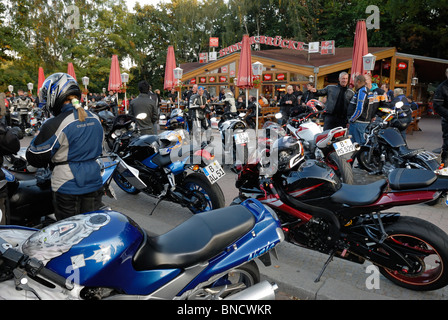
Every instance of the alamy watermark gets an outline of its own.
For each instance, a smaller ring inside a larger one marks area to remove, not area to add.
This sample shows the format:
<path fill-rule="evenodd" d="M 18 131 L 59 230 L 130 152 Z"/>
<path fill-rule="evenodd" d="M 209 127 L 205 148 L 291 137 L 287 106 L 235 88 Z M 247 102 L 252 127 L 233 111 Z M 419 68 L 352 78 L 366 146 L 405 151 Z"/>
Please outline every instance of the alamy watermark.
<path fill-rule="evenodd" d="M 380 28 L 380 10 L 378 6 L 374 5 L 369 5 L 366 9 L 365 13 L 370 14 L 372 14 L 367 18 L 366 22 L 366 26 L 368 30 L 374 29 L 379 30 Z"/>
<path fill-rule="evenodd" d="M 182 144 L 173 148 L 170 154 L 170 158 L 173 163 L 179 161 L 186 161 L 186 164 L 201 164 L 202 158 L 199 150 L 203 149 L 212 154 L 219 163 L 232 165 L 237 164 L 254 164 L 260 162 L 266 170 L 276 170 L 279 156 L 278 149 L 273 147 L 275 141 L 283 136 L 278 134 L 277 130 L 270 130 L 262 129 L 258 130 L 258 137 L 255 129 L 246 129 L 245 131 L 228 129 L 224 133 L 224 140 L 220 137 L 215 136 L 210 144 L 211 129 L 209 131 L 194 127 L 190 136 L 185 130 L 182 139 Z M 238 143 L 237 135 L 242 135 L 246 139 L 244 143 Z M 194 156 L 186 159 L 192 152 Z M 203 148 L 204 144 L 208 145 Z"/>
<path fill-rule="evenodd" d="M 366 274 L 371 274 L 366 278 L 365 285 L 368 290 L 373 290 L 373 289 L 377 290 L 380 289 L 380 272 L 377 266 L 373 265 L 369 265 L 366 269 Z"/>
<path fill-rule="evenodd" d="M 66 28 L 70 30 L 74 29 L 76 30 L 80 29 L 80 12 L 79 7 L 78 7 L 74 5 L 70 5 L 66 7 L 68 16 L 64 24 Z"/>

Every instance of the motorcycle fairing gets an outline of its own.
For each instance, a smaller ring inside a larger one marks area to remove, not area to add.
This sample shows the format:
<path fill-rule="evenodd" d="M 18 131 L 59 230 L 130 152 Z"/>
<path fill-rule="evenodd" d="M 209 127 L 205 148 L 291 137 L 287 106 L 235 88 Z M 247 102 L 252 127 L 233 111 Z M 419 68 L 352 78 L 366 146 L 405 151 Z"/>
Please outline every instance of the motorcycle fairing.
<path fill-rule="evenodd" d="M 134 222 L 124 215 L 114 211 L 98 211 L 65 219 L 35 233 L 22 245 L 23 252 L 46 263 L 46 267 L 82 286 L 93 287 L 103 287 L 116 288 L 128 294 L 148 294 L 178 275 L 180 270 L 175 269 L 153 270 L 138 272 L 133 268 L 133 257 L 143 240 L 143 231 L 136 226 Z"/>
<path fill-rule="evenodd" d="M 158 293 L 161 287 L 179 296 L 198 287 L 216 280 L 229 270 L 268 252 L 284 239 L 277 217 L 259 202 L 251 199 L 246 201 L 240 206 L 226 208 L 196 215 L 191 219 L 168 233 L 155 238 L 148 238 L 145 231 L 141 229 L 127 216 L 111 210 L 103 210 L 76 216 L 57 222 L 42 230 L 19 227 L 18 234 L 24 229 L 29 238 L 24 241 L 24 237 L 15 241 L 24 253 L 45 263 L 46 267 L 82 287 L 98 287 L 115 289 L 123 294 L 146 296 Z M 203 228 L 205 220 L 208 224 L 209 228 Z M 191 230 L 201 230 L 193 235 Z"/>
<path fill-rule="evenodd" d="M 241 237 L 222 249 L 221 253 L 210 259 L 207 268 L 191 281 L 178 295 L 178 296 L 187 291 L 192 290 L 202 283 L 207 282 L 211 279 L 217 280 L 221 274 L 242 264 L 269 252 L 279 243 L 284 240 L 284 235 L 281 229 L 281 226 L 276 214 L 272 210 L 267 208 L 260 202 L 254 199 L 249 199 L 240 203 L 255 216 L 255 223 L 254 227 Z M 225 209 L 228 210 L 233 210 L 232 206 Z"/>

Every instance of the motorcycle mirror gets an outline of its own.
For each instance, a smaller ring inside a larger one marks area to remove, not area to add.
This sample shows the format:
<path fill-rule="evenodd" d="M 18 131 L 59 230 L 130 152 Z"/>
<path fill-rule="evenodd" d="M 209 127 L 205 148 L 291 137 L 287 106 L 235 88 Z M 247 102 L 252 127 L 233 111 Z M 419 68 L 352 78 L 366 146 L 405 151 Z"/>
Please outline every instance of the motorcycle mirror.
<path fill-rule="evenodd" d="M 400 101 L 396 103 L 395 106 L 397 108 L 402 108 L 404 105 L 405 104 L 401 101 Z"/>
<path fill-rule="evenodd" d="M 275 116 L 276 119 L 281 119 L 282 117 L 282 113 L 276 113 Z"/>
<path fill-rule="evenodd" d="M 147 115 L 146 113 L 141 113 L 136 116 L 136 117 L 138 120 L 142 120 L 146 119 Z"/>

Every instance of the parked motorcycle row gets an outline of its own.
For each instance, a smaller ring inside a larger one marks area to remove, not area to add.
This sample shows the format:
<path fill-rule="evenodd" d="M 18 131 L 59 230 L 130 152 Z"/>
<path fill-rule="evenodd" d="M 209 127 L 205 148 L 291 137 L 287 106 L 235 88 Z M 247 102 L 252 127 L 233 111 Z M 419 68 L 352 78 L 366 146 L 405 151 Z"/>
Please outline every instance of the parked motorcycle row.
<path fill-rule="evenodd" d="M 367 260 L 377 266 L 385 277 L 399 286 L 418 291 L 436 290 L 448 285 L 448 235 L 438 227 L 421 219 L 403 216 L 396 212 L 382 212 L 394 207 L 435 201 L 448 193 L 448 178 L 442 174 L 435 158 L 425 150 L 410 150 L 404 141 L 397 142 L 400 132 L 390 124 L 398 112 L 385 110 L 385 116 L 369 126 L 365 145 L 354 144 L 343 127 L 324 132 L 314 120 L 323 113 L 315 103 L 309 105 L 309 112 L 290 119 L 283 125 L 267 121 L 258 139 L 255 157 L 249 149 L 250 133 L 242 115 L 232 112 L 217 114 L 221 119 L 217 126 L 222 140 L 217 142 L 233 155 L 242 153 L 243 157 L 232 158 L 232 170 L 237 173 L 236 187 L 238 192 L 230 207 L 224 208 L 224 196 L 218 182 L 226 173 L 219 158 L 214 155 L 205 141 L 199 147 L 190 143 L 188 123 L 179 109 L 164 118 L 170 129 L 156 135 L 140 135 L 133 116 L 121 115 L 111 118 L 106 113 L 101 116 L 105 132 L 104 155 L 98 162 L 102 169 L 104 188 L 107 195 L 114 197 L 111 181 L 128 194 L 142 193 L 160 200 L 171 201 L 189 209 L 193 213 L 192 217 L 167 233 L 154 236 L 123 214 L 108 208 L 48 224 L 44 218 L 52 213 L 51 192 L 42 185 L 44 173 L 39 171 L 34 179 L 19 180 L 4 167 L 0 186 L 9 192 L 8 225 L 0 227 L 0 297 L 6 299 L 273 299 L 278 285 L 260 280 L 260 272 L 254 259 L 259 258 L 265 266 L 271 265 L 271 256 L 278 244 L 285 240 L 296 245 L 326 254 L 330 257 L 316 278 L 317 282 L 334 256 L 360 264 Z M 352 167 L 354 162 L 371 173 L 388 173 L 388 178 L 367 185 L 354 185 Z"/>

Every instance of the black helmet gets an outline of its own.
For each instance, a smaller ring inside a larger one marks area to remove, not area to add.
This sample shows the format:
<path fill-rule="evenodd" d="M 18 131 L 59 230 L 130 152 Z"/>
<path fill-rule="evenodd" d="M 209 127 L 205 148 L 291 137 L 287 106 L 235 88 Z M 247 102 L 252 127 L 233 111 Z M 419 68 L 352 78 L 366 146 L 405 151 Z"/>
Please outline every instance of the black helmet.
<path fill-rule="evenodd" d="M 272 151 L 277 152 L 278 156 L 278 170 L 283 171 L 291 169 L 301 162 L 304 158 L 304 152 L 300 141 L 290 136 L 285 136 L 276 140 L 271 150 L 271 156 L 273 155 Z"/>
<path fill-rule="evenodd" d="M 40 105 L 44 107 L 49 111 L 55 116 L 60 114 L 63 104 L 69 96 L 73 95 L 80 99 L 81 97 L 81 91 L 75 79 L 71 76 L 65 73 L 56 73 L 46 78 L 41 88 L 39 93 L 39 97 Z"/>

